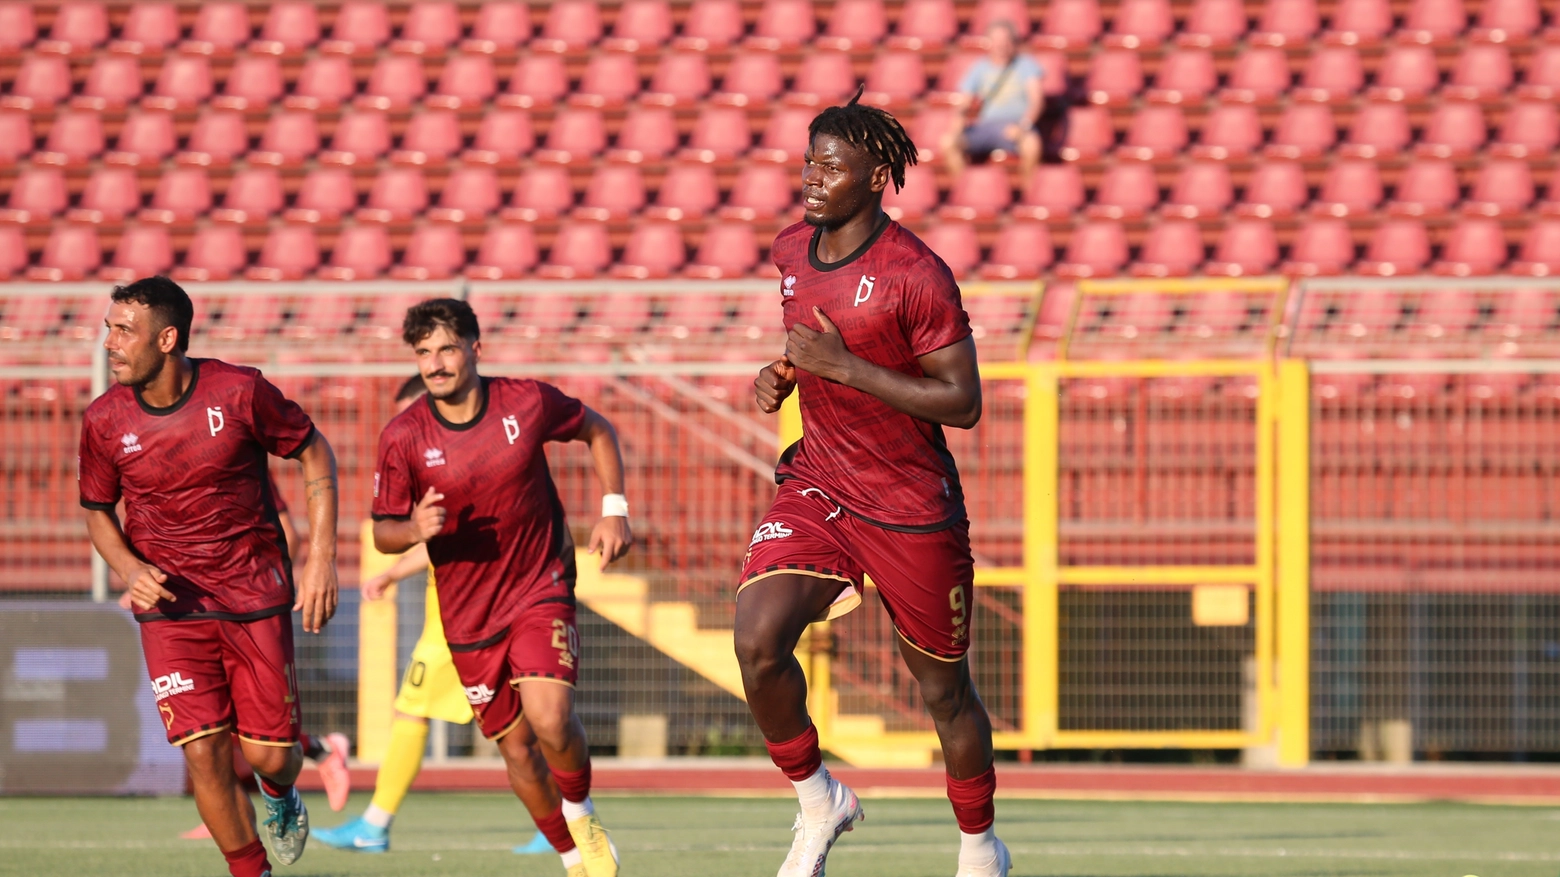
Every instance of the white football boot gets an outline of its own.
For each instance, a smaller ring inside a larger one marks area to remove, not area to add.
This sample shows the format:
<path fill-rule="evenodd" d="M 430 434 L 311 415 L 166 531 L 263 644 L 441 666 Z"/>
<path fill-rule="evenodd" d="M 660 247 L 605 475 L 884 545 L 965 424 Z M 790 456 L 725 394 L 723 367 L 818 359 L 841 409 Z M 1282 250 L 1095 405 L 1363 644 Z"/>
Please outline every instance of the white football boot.
<path fill-rule="evenodd" d="M 856 822 L 864 819 L 864 813 L 854 792 L 831 776 L 829 780 L 829 809 L 819 816 L 810 818 L 806 813 L 799 813 L 793 826 L 794 840 L 788 855 L 778 872 L 777 877 L 824 877 L 826 858 L 833 844 L 844 832 L 852 830 Z"/>
<path fill-rule="evenodd" d="M 977 864 L 968 864 L 961 861 L 955 877 L 1007 877 L 1012 866 L 1011 856 L 1004 843 L 999 839 L 993 838 L 995 849 L 995 855 L 989 862 Z"/>

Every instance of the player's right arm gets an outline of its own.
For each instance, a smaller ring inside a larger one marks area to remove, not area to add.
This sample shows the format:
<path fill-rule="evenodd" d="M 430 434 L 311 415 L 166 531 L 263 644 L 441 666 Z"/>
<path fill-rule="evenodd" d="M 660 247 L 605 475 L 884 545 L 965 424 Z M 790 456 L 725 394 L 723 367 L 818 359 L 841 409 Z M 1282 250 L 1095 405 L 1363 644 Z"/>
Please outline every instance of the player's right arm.
<path fill-rule="evenodd" d="M 400 554 L 417 545 L 424 544 L 442 531 L 446 518 L 446 509 L 437 504 L 446 497 L 430 486 L 422 498 L 413 508 L 411 515 L 404 519 L 385 518 L 374 522 L 374 537 L 376 549 L 385 554 Z"/>
<path fill-rule="evenodd" d="M 794 368 L 787 358 L 782 358 L 763 368 L 754 382 L 755 396 L 759 408 L 765 413 L 776 413 L 784 401 L 795 389 L 796 385 Z"/>
<path fill-rule="evenodd" d="M 410 577 L 427 568 L 429 564 L 429 559 L 425 545 L 419 544 L 402 554 L 389 569 L 364 581 L 360 587 L 364 599 L 371 601 L 381 599 L 391 584 Z"/>
<path fill-rule="evenodd" d="M 151 611 L 159 600 L 176 601 L 175 595 L 164 587 L 168 577 L 163 571 L 141 559 L 130 547 L 125 538 L 116 513 L 112 510 L 86 509 L 89 536 L 94 547 L 113 571 L 128 585 L 128 594 L 133 607 L 142 611 Z"/>

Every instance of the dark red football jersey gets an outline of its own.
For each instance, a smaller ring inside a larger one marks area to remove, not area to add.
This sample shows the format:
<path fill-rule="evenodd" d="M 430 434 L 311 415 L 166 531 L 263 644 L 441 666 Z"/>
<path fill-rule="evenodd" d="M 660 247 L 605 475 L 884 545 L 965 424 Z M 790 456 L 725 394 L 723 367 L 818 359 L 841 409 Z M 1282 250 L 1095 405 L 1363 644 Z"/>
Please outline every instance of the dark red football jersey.
<path fill-rule="evenodd" d="M 140 620 L 195 618 L 251 619 L 289 611 L 294 599 L 291 569 L 267 463 L 267 454 L 294 458 L 306 448 L 315 432 L 309 416 L 253 368 L 232 365 L 213 359 L 192 359 L 192 381 L 183 396 L 169 408 L 151 408 L 132 387 L 116 386 L 91 403 L 85 413 L 79 452 L 80 501 L 85 508 L 111 511 L 122 497 L 125 501 L 124 533 L 134 551 L 169 576 L 165 586 L 178 597 L 136 617 Z"/>
<path fill-rule="evenodd" d="M 440 504 L 448 511 L 444 530 L 427 544 L 438 584 L 440 610 L 447 640 L 454 649 L 476 646 L 503 633 L 521 610 L 546 600 L 574 601 L 574 547 L 544 451 L 545 442 L 572 440 L 584 425 L 584 404 L 548 384 L 531 380 L 484 378 L 484 396 L 477 416 L 469 423 L 451 424 L 440 415 L 430 395 L 391 420 L 380 437 L 372 512 L 375 519 L 406 519 L 431 486 L 445 497 Z"/>
<path fill-rule="evenodd" d="M 923 376 L 917 358 L 964 339 L 971 331 L 956 282 L 946 264 L 910 232 L 891 220 L 851 255 L 836 263 L 822 264 L 816 256 L 816 229 L 800 222 L 782 231 L 773 242 L 772 257 L 780 272 L 784 327 L 788 332 L 797 321 L 821 331 L 812 308 L 819 307 L 839 329 L 849 352 L 870 362 L 908 375 Z M 804 439 L 784 453 L 777 479 L 799 478 L 819 488 L 849 512 L 879 526 L 913 531 L 942 529 L 964 518 L 965 510 L 957 469 L 940 426 L 897 411 L 874 396 L 797 370 Z"/>

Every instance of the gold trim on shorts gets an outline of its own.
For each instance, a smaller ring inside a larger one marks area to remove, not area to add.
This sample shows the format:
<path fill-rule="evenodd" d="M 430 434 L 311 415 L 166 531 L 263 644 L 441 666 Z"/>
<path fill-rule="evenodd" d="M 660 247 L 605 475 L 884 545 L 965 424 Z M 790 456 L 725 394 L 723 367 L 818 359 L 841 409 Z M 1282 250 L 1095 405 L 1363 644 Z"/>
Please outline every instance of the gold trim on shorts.
<path fill-rule="evenodd" d="M 198 739 L 231 729 L 229 724 L 224 724 L 218 727 L 205 729 L 196 731 L 185 737 L 174 741 L 170 741 L 171 745 L 177 746 L 181 746 Z"/>
<path fill-rule="evenodd" d="M 517 729 L 524 720 L 523 710 L 509 725 L 497 733 L 489 737 L 490 740 L 497 741 Z"/>
<path fill-rule="evenodd" d="M 519 683 L 524 682 L 537 681 L 546 682 L 563 685 L 572 688 L 577 688 L 576 684 L 563 679 L 559 679 L 541 675 L 533 675 L 531 676 L 523 676 L 512 678 L 508 683 L 513 687 L 518 688 Z"/>
<path fill-rule="evenodd" d="M 933 653 L 918 645 L 895 626 L 895 634 L 904 642 L 917 651 L 930 657 L 945 663 L 957 663 L 963 660 L 967 657 L 967 652 L 956 657 L 949 657 Z"/>
<path fill-rule="evenodd" d="M 856 580 L 836 573 L 827 573 L 802 569 L 774 569 L 757 574 L 739 584 L 735 595 L 739 596 L 744 589 L 753 583 L 772 576 L 789 574 L 841 581 L 846 585 L 851 595 L 842 600 L 837 598 L 814 622 L 833 620 L 850 613 L 860 606 L 862 602 L 861 594 L 856 590 Z"/>
<path fill-rule="evenodd" d="M 286 748 L 298 744 L 297 740 L 282 742 L 284 741 L 274 741 L 260 740 L 248 737 L 239 732 L 237 734 L 240 740 L 258 745 L 281 748 Z"/>

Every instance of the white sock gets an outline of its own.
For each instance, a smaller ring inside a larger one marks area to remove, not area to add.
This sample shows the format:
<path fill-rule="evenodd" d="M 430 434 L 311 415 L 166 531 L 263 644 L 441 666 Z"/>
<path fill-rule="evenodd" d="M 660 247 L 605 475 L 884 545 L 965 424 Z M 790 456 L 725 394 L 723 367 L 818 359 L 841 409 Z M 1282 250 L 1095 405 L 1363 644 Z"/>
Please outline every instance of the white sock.
<path fill-rule="evenodd" d="M 363 815 L 363 820 L 373 826 L 385 829 L 389 828 L 394 818 L 394 814 L 370 803 Z"/>
<path fill-rule="evenodd" d="M 577 847 L 566 852 L 560 854 L 565 869 L 581 864 L 582 860 L 582 853 Z"/>
<path fill-rule="evenodd" d="M 995 859 L 997 853 L 993 826 L 980 833 L 972 834 L 960 831 L 960 846 L 959 861 L 966 864 L 983 865 Z"/>
<path fill-rule="evenodd" d="M 820 766 L 815 773 L 803 780 L 793 782 L 797 792 L 801 808 L 804 813 L 825 811 L 830 803 L 830 775 L 825 766 Z"/>
<path fill-rule="evenodd" d="M 562 813 L 566 821 L 571 821 L 593 814 L 594 810 L 593 803 L 588 795 L 583 802 L 573 802 L 562 798 Z"/>

